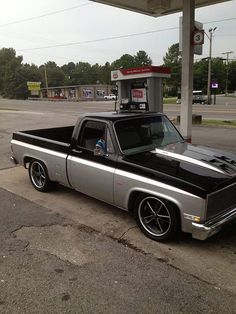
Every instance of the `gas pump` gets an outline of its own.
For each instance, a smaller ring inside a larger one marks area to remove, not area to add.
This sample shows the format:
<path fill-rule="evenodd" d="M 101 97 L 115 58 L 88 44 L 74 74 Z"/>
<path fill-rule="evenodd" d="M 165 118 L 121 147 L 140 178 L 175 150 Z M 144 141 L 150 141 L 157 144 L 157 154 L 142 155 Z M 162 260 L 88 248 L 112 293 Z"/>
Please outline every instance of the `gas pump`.
<path fill-rule="evenodd" d="M 149 110 L 147 96 L 147 86 L 146 82 L 142 81 L 138 81 L 136 82 L 132 82 L 131 85 L 130 91 L 130 95 L 128 99 L 122 99 L 120 105 L 120 110 L 143 110 L 147 111 Z"/>
<path fill-rule="evenodd" d="M 147 67 L 142 67 L 123 69 L 116 70 L 111 72 L 111 80 L 116 82 L 118 89 L 118 102 L 121 110 L 137 110 L 150 111 L 163 112 L 163 78 L 170 78 L 170 69 L 165 67 L 160 66 L 145 66 Z"/>

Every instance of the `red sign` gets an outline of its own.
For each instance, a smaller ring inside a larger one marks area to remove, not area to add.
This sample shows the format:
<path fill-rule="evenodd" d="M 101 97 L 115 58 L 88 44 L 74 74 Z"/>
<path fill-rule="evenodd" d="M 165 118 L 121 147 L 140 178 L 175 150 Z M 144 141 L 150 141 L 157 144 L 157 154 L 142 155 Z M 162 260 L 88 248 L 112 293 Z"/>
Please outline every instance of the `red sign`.
<path fill-rule="evenodd" d="M 146 88 L 133 88 L 135 89 L 131 89 L 131 93 L 132 101 L 135 102 L 146 102 L 147 100 L 146 92 Z"/>
<path fill-rule="evenodd" d="M 159 73 L 170 74 L 170 69 L 166 67 L 160 66 L 148 66 L 144 67 L 140 67 L 134 68 L 123 69 L 119 70 L 121 71 L 123 75 L 129 75 L 145 73 Z"/>
<path fill-rule="evenodd" d="M 137 98 L 143 98 L 143 90 L 139 89 L 133 89 L 132 92 L 132 97 Z"/>

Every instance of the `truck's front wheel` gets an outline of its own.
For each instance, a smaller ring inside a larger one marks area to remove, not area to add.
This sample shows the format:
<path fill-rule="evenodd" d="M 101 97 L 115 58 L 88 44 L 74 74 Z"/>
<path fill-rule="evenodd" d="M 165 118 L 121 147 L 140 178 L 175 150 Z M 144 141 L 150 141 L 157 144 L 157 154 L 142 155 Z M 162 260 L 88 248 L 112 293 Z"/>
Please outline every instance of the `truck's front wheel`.
<path fill-rule="evenodd" d="M 50 181 L 47 170 L 46 166 L 41 161 L 37 160 L 33 160 L 30 162 L 29 169 L 29 174 L 30 180 L 32 184 L 35 189 L 42 192 L 46 192 L 52 189 L 54 185 L 54 182 Z"/>
<path fill-rule="evenodd" d="M 167 202 L 164 202 L 156 197 L 151 195 L 141 195 L 136 201 L 134 214 L 138 225 L 144 234 L 153 240 L 162 242 L 171 240 L 175 238 L 179 231 L 179 221 L 177 213 L 173 206 Z"/>

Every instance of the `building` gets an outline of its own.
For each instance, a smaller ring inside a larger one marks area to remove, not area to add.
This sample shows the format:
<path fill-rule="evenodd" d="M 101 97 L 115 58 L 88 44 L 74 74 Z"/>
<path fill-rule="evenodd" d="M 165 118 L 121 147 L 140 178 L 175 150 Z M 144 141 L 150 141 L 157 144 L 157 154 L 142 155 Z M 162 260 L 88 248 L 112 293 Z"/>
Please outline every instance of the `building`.
<path fill-rule="evenodd" d="M 113 92 L 114 86 L 101 84 L 98 84 L 94 85 L 82 85 L 62 86 L 43 88 L 41 88 L 40 93 L 40 98 L 55 99 L 65 99 L 77 101 L 82 100 L 80 101 L 93 100 L 100 100 L 104 99 L 104 96 L 109 94 Z"/>

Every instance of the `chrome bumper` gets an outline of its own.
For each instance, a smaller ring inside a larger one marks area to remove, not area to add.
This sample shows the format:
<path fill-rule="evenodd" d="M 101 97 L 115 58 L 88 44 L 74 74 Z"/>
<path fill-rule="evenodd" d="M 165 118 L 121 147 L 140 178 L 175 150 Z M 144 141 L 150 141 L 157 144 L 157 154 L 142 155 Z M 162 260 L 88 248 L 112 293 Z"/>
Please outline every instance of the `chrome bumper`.
<path fill-rule="evenodd" d="M 235 219 L 236 219 L 236 207 L 226 212 L 221 215 L 214 218 L 208 221 L 204 224 L 197 223 L 193 222 L 192 225 L 193 230 L 192 233 L 192 237 L 196 239 L 203 240 L 204 240 L 218 232 L 221 228 L 222 226 L 231 221 Z"/>

